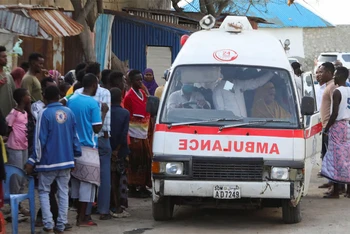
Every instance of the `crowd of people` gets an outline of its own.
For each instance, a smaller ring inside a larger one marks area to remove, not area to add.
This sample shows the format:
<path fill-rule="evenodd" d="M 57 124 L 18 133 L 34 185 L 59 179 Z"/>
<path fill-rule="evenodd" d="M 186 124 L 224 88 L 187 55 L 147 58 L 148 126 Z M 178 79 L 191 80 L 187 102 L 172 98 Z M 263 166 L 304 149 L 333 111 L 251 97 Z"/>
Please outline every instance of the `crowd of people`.
<path fill-rule="evenodd" d="M 345 197 L 350 197 L 350 159 L 348 155 L 350 151 L 350 105 L 350 88 L 347 81 L 349 76 L 349 70 L 338 63 L 325 62 L 317 69 L 316 78 L 319 84 L 316 94 L 317 104 L 320 111 L 323 130 L 322 139 L 322 152 L 321 156 L 323 161 L 320 175 L 330 180 L 326 183 L 318 187 L 330 189 L 324 194 L 324 198 L 339 198 L 341 193 L 345 193 Z M 347 183 L 347 190 L 345 190 L 345 186 Z"/>
<path fill-rule="evenodd" d="M 67 219 L 68 209 L 77 211 L 76 226 L 97 226 L 91 217 L 91 213 L 98 213 L 100 220 L 128 217 L 128 197 L 146 198 L 151 196 L 151 166 L 154 119 L 145 109 L 150 95 L 160 97 L 165 86 L 157 86 L 152 69 L 146 69 L 143 73 L 137 70 L 130 70 L 124 75 L 121 71 L 105 70 L 101 71 L 100 64 L 92 62 L 78 64 L 75 69 L 62 76 L 57 70 L 44 70 L 45 57 L 37 53 L 31 53 L 27 62 L 16 68 L 10 73 L 3 71 L 7 64 L 6 47 L 0 46 L 0 181 L 5 179 L 4 163 L 8 163 L 24 169 L 28 174 L 36 176 L 41 209 L 37 212 L 36 225 L 43 227 L 43 231 L 61 233 L 72 228 Z M 339 198 L 341 191 L 350 198 L 350 160 L 347 156 L 350 151 L 350 89 L 346 83 L 350 72 L 344 66 L 325 62 L 317 70 L 316 78 L 319 84 L 315 93 L 323 127 L 322 168 L 320 175 L 330 180 L 319 188 L 330 188 L 324 198 Z M 270 117 L 271 113 L 264 113 L 269 105 L 280 114 L 279 118 L 286 118 L 290 115 L 273 100 L 275 89 L 274 84 L 270 82 L 271 75 L 267 74 L 260 83 L 253 84 L 259 88 L 254 101 L 253 116 Z M 11 180 L 10 193 L 22 193 L 25 188 L 25 179 L 15 175 Z M 178 103 L 186 92 L 193 87 L 184 85 L 180 91 L 173 93 L 168 105 L 178 107 L 183 104 Z M 300 64 L 292 64 L 297 77 L 301 76 Z M 19 210 L 23 215 L 30 216 L 30 211 L 20 204 Z M 211 103 L 204 101 L 200 105 L 204 108 L 210 108 Z M 232 112 L 240 110 L 245 116 L 247 111 L 235 107 Z M 345 183 L 349 185 L 347 191 L 343 191 Z M 192 90 L 188 99 L 195 98 Z M 214 101 L 214 105 L 221 104 Z"/>
<path fill-rule="evenodd" d="M 91 217 L 91 213 L 98 213 L 100 220 L 128 217 L 128 197 L 146 198 L 151 196 L 151 173 L 152 139 L 154 120 L 146 110 L 147 99 L 151 95 L 161 96 L 163 86 L 158 87 L 152 69 L 147 69 L 142 73 L 137 70 L 129 70 L 126 75 L 119 71 L 105 70 L 101 71 L 99 63 L 91 62 L 78 64 L 75 69 L 63 76 L 57 71 L 44 69 L 45 57 L 35 52 L 29 56 L 28 61 L 8 74 L 4 70 L 7 64 L 6 47 L 0 46 L 0 85 L 1 155 L 0 166 L 7 162 L 25 170 L 27 174 L 34 175 L 37 179 L 40 207 L 36 219 L 36 226 L 42 226 L 44 232 L 62 233 L 72 227 L 67 220 L 68 209 L 77 211 L 76 226 L 97 226 Z M 25 185 L 25 178 L 15 177 L 11 179 L 11 193 L 21 193 Z M 20 212 L 29 217 L 29 210 L 20 205 Z M 0 169 L 0 179 L 4 179 L 4 173 Z"/>
<path fill-rule="evenodd" d="M 348 157 L 350 150 L 350 84 L 348 80 L 349 76 L 349 70 L 338 60 L 333 63 L 329 62 L 325 62 L 318 67 L 316 71 L 316 78 L 315 93 L 317 109 L 320 113 L 323 131 L 322 132 L 322 153 L 321 151 L 322 167 L 318 175 L 327 178 L 328 182 L 319 186 L 320 189 L 329 189 L 324 194 L 324 198 L 338 199 L 342 193 L 346 197 L 350 198 L 350 158 Z M 303 72 L 301 66 L 297 61 L 291 64 L 297 78 L 300 78 Z M 301 80 L 296 78 L 297 90 L 301 93 Z"/>

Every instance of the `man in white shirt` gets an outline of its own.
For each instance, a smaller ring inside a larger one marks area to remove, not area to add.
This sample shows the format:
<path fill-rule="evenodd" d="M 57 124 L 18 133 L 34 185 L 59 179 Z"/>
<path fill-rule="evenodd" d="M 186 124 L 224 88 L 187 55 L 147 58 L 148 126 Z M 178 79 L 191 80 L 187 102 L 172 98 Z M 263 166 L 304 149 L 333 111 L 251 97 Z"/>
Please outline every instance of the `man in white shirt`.
<path fill-rule="evenodd" d="M 45 108 L 45 104 L 43 101 L 39 100 L 35 102 L 31 105 L 31 112 L 36 121 L 38 120 L 38 116 L 41 111 Z M 44 93 L 45 89 L 50 86 L 58 86 L 52 78 L 44 78 L 41 82 L 42 93 Z"/>
<path fill-rule="evenodd" d="M 319 84 L 315 85 L 316 102 L 317 106 L 317 110 L 320 110 L 321 105 L 322 101 L 323 94 L 325 90 L 326 86 L 326 83 L 322 81 L 319 70 L 321 68 L 317 68 L 316 73 L 316 79 L 318 83 Z"/>
<path fill-rule="evenodd" d="M 253 90 L 267 83 L 274 75 L 271 71 L 257 78 L 244 80 L 234 79 L 231 77 L 231 71 L 227 70 L 226 73 L 224 69 L 223 72 L 224 79 L 220 81 L 213 91 L 213 101 L 215 109 L 220 110 L 225 110 L 233 112 L 234 116 L 247 117 L 247 112 L 245 100 L 244 95 L 244 91 Z M 249 73 L 248 68 L 245 72 Z M 253 72 L 257 72 L 255 68 Z"/>
<path fill-rule="evenodd" d="M 201 93 L 196 91 L 196 87 L 195 87 L 191 84 L 184 84 L 181 90 L 176 91 L 170 95 L 167 106 L 168 110 L 175 108 L 182 108 L 203 109 L 209 109 L 211 108 L 210 103 L 206 101 L 204 97 Z"/>

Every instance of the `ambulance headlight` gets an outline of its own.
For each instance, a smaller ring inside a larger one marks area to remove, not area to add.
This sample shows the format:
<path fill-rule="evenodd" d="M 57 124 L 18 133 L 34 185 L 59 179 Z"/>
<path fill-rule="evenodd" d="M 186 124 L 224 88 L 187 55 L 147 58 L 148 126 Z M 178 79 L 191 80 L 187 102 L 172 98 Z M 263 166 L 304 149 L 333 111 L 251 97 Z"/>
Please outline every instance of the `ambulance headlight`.
<path fill-rule="evenodd" d="M 154 175 L 173 176 L 183 176 L 185 172 L 186 173 L 184 169 L 185 167 L 185 163 L 183 162 L 161 162 L 153 161 L 152 164 L 152 174 Z"/>
<path fill-rule="evenodd" d="M 171 175 L 183 175 L 183 163 L 181 162 L 167 162 L 165 166 L 165 170 L 166 174 Z"/>
<path fill-rule="evenodd" d="M 289 168 L 279 167 L 272 167 L 271 170 L 271 179 L 282 180 L 289 180 Z"/>

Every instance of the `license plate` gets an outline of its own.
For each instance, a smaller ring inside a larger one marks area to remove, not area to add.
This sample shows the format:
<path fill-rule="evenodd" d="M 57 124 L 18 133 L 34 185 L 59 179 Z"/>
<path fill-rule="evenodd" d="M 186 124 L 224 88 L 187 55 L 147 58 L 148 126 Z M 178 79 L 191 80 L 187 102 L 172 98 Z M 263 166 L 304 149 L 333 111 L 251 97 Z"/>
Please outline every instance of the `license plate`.
<path fill-rule="evenodd" d="M 213 197 L 217 199 L 240 199 L 241 197 L 241 191 L 239 186 L 222 186 L 216 185 L 218 186 L 214 186 Z"/>

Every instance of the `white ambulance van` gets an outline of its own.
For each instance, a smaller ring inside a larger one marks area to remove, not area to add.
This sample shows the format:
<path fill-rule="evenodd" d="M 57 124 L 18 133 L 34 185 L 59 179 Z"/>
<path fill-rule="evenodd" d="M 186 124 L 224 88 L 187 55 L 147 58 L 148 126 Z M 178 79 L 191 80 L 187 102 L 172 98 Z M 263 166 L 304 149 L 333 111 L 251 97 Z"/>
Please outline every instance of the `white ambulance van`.
<path fill-rule="evenodd" d="M 285 223 L 297 223 L 301 221 L 301 198 L 307 194 L 313 165 L 321 150 L 321 134 L 322 128 L 319 114 L 316 108 L 314 86 L 310 92 L 309 83 L 313 84 L 310 76 L 303 78 L 303 94 L 298 93 L 293 72 L 281 43 L 272 36 L 258 30 L 253 30 L 246 17 L 227 17 L 220 28 L 202 30 L 194 33 L 188 38 L 171 67 L 159 106 L 155 128 L 153 144 L 152 178 L 153 182 L 153 216 L 155 220 L 168 220 L 172 218 L 174 205 L 187 205 L 200 207 L 233 208 L 242 207 L 247 208 L 282 207 L 283 219 Z M 212 19 L 206 18 L 203 23 L 211 23 Z"/>

